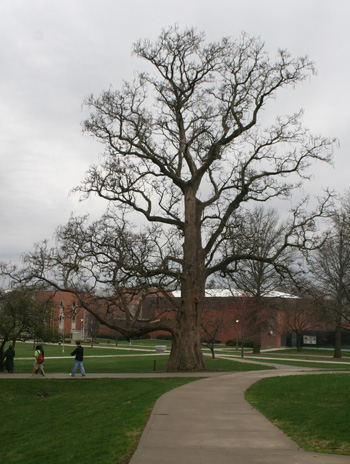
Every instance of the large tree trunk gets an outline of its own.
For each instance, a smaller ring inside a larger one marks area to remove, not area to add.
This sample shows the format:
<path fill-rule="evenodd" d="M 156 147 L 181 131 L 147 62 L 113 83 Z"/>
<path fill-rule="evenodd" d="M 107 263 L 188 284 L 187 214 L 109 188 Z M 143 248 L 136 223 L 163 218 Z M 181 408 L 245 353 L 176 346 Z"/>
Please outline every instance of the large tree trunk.
<path fill-rule="evenodd" d="M 255 336 L 253 342 L 253 354 L 259 354 L 261 351 L 261 343 L 260 341 L 261 337 Z"/>
<path fill-rule="evenodd" d="M 195 324 L 191 328 L 187 321 L 181 328 L 173 334 L 171 353 L 167 365 L 166 370 L 169 372 L 175 372 L 202 371 L 206 369 L 202 352 L 199 333 Z"/>
<path fill-rule="evenodd" d="M 173 333 L 173 337 L 172 348 L 166 370 L 174 372 L 179 371 L 200 371 L 206 368 L 200 342 L 200 331 L 205 291 L 205 283 L 206 279 L 204 253 L 202 248 L 201 231 L 201 215 L 202 211 L 200 202 L 196 199 L 195 190 L 190 188 L 185 195 L 185 218 L 183 268 L 181 287 L 181 301 L 177 316 L 178 327 Z"/>

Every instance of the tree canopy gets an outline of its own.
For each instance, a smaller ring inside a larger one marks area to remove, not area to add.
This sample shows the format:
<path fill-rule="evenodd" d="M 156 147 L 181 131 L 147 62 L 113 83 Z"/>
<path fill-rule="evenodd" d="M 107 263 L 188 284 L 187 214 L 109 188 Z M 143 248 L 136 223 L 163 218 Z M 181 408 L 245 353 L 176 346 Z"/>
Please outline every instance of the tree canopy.
<path fill-rule="evenodd" d="M 87 293 L 97 295 L 101 290 L 122 300 L 121 288 L 132 288 L 145 295 L 152 291 L 170 296 L 168 290 L 182 289 L 176 318 L 141 322 L 138 311 L 130 313 L 128 304 L 118 305 L 125 311 L 125 322 L 122 328 L 116 321 L 112 325 L 129 335 L 159 329 L 170 331 L 174 340 L 167 370 L 199 370 L 205 368 L 200 345 L 200 328 L 206 279 L 216 273 L 229 271 L 239 261 L 258 261 L 283 268 L 283 260 L 279 259 L 287 248 L 312 248 L 315 244 L 315 219 L 323 214 L 327 199 L 321 202 L 317 210 L 307 213 L 302 202 L 293 209 L 284 231 L 284 238 L 273 253 L 261 254 L 258 247 L 248 246 L 244 248 L 238 242 L 243 236 L 242 221 L 250 204 L 266 202 L 274 198 L 288 199 L 310 175 L 308 168 L 316 161 L 330 162 L 333 140 L 311 134 L 302 124 L 302 111 L 289 115 L 278 115 L 271 126 L 260 125 L 261 113 L 282 88 L 293 87 L 314 72 L 314 64 L 306 57 L 293 58 L 286 50 L 278 50 L 276 57 L 272 59 L 259 39 L 243 34 L 236 40 L 226 37 L 217 42 L 206 43 L 204 34 L 192 28 L 182 31 L 176 26 L 162 31 L 157 41 L 141 40 L 134 45 L 134 54 L 146 61 L 149 72 L 137 73 L 133 81 L 124 84 L 121 90 L 109 89 L 97 97 L 91 95 L 85 102 L 90 109 L 90 115 L 84 123 L 84 130 L 100 141 L 104 149 L 98 164 L 91 167 L 78 191 L 87 196 L 95 194 L 109 201 L 109 209 L 102 219 L 91 224 L 84 218 L 72 218 L 68 224 L 58 230 L 56 247 L 50 249 L 47 243 L 41 244 L 26 259 L 32 277 L 80 295 L 80 303 L 93 312 L 82 296 Z"/>

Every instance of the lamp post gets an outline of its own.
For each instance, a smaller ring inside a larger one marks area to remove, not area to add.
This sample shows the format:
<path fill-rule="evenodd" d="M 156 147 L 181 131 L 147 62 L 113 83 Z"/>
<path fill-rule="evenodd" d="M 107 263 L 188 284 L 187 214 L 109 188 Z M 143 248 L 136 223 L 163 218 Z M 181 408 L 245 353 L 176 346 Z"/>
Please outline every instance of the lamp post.
<path fill-rule="evenodd" d="M 81 322 L 81 328 L 82 342 L 84 339 L 84 320 L 82 317 Z"/>
<path fill-rule="evenodd" d="M 59 318 L 60 322 L 60 326 L 62 327 L 62 351 L 64 354 L 64 344 L 65 332 L 64 321 L 65 317 L 64 310 L 64 302 L 63 299 L 60 303 L 60 314 Z"/>
<path fill-rule="evenodd" d="M 236 349 L 238 352 L 238 326 L 236 329 Z M 239 322 L 238 318 L 235 322 L 236 322 L 237 325 Z"/>
<path fill-rule="evenodd" d="M 64 349 L 65 334 L 64 325 L 64 321 L 65 317 L 63 313 L 62 315 L 63 324 L 62 337 L 62 352 L 63 354 L 65 350 Z"/>

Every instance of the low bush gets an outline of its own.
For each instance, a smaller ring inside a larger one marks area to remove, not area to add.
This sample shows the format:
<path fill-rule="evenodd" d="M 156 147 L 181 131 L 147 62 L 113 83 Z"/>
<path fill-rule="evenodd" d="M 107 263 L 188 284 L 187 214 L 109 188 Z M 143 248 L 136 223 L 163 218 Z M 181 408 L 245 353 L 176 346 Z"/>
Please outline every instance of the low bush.
<path fill-rule="evenodd" d="M 141 340 L 139 339 L 146 340 L 151 339 L 151 336 L 148 334 L 144 334 L 144 335 L 137 337 L 132 337 L 131 340 Z"/>
<path fill-rule="evenodd" d="M 160 340 L 172 340 L 172 335 L 170 334 L 162 334 L 155 337 L 157 338 L 155 339 Z"/>
<path fill-rule="evenodd" d="M 34 334 L 34 336 L 35 340 L 46 343 L 56 343 L 60 340 L 61 336 L 60 332 L 56 329 L 54 328 L 41 327 L 41 328 L 36 330 Z M 28 337 L 23 337 L 23 339 L 28 339 Z"/>
<path fill-rule="evenodd" d="M 210 344 L 210 345 L 214 343 L 215 344 L 221 344 L 221 341 L 220 340 L 216 340 L 216 338 L 213 342 L 213 340 L 201 339 L 201 344 L 208 345 L 206 344 Z"/>
<path fill-rule="evenodd" d="M 226 341 L 225 345 L 228 346 L 236 346 L 236 340 L 232 339 L 230 339 Z M 238 345 L 240 344 L 239 342 Z"/>
<path fill-rule="evenodd" d="M 118 340 L 125 340 L 125 337 L 122 335 L 117 333 L 113 334 L 109 334 L 99 333 L 97 337 L 97 338 L 102 339 L 111 340 L 115 341 L 116 338 L 118 338 Z"/>
<path fill-rule="evenodd" d="M 228 346 L 237 346 L 237 342 L 236 339 L 230 339 L 226 341 L 225 345 Z M 248 340 L 244 342 L 244 347 L 251 348 L 255 347 L 254 346 L 254 342 L 252 340 Z M 241 346 L 242 345 L 240 340 L 238 340 L 238 346 Z"/>

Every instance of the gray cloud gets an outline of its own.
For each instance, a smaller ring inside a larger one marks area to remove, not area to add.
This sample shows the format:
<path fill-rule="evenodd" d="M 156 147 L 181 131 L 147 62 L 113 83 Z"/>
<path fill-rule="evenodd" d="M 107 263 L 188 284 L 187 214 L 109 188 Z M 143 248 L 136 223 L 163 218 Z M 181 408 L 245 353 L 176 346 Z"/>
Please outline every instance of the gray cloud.
<path fill-rule="evenodd" d="M 108 0 L 76 0 L 72 1 L 44 0 L 3 0 L 0 5 L 0 60 L 1 64 L 0 87 L 0 259 L 17 259 L 21 253 L 30 249 L 33 243 L 46 237 L 50 238 L 57 225 L 67 222 L 71 210 L 81 213 L 91 210 L 95 215 L 104 209 L 101 202 L 92 200 L 80 204 L 77 195 L 68 197 L 69 190 L 78 184 L 90 164 L 97 161 L 97 155 L 103 149 L 81 131 L 81 122 L 84 117 L 82 102 L 87 95 L 113 86 L 119 88 L 123 80 L 130 80 L 135 69 L 142 69 L 143 63 L 131 55 L 132 43 L 141 38 L 156 38 L 162 28 L 178 22 L 181 27 L 194 26 L 206 32 L 208 40 L 218 40 L 223 36 L 236 36 L 242 31 L 262 38 L 272 54 L 278 48 L 286 48 L 294 55 L 308 54 L 316 63 L 318 75 L 305 82 L 294 91 L 281 94 L 273 109 L 281 113 L 297 111 L 301 107 L 305 108 L 305 123 L 314 133 L 339 138 L 340 146 L 335 153 L 335 168 L 315 167 L 313 189 L 316 193 L 323 186 L 331 186 L 341 191 L 349 186 L 348 175 L 349 168 L 348 143 L 349 61 L 348 27 L 350 8 L 348 0 L 323 1 L 317 0 L 283 2 L 278 0 L 244 2 L 220 0 L 214 2 L 193 0 L 171 2 L 134 0 L 127 2 Z"/>

